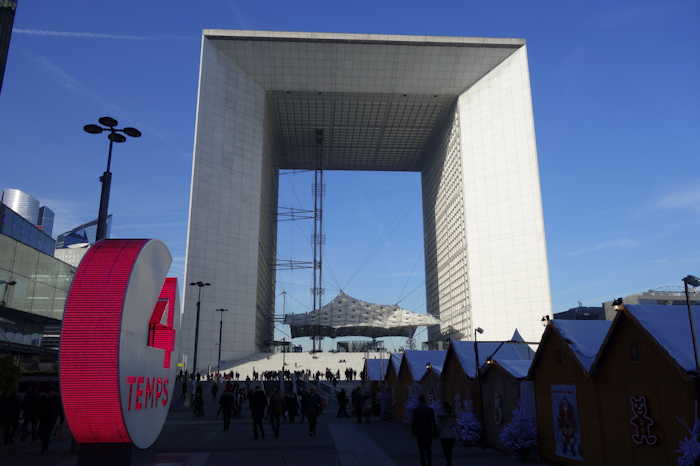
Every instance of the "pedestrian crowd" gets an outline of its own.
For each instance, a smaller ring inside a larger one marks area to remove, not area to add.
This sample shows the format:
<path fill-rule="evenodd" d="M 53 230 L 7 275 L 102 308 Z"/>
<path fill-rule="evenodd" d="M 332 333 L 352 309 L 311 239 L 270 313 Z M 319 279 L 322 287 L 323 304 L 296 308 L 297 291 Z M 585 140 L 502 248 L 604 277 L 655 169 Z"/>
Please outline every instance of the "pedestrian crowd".
<path fill-rule="evenodd" d="M 60 434 L 64 423 L 64 417 L 61 400 L 57 389 L 54 385 L 42 386 L 28 384 L 21 392 L 13 388 L 5 393 L 0 394 L 0 426 L 2 430 L 2 444 L 11 445 L 16 442 L 25 443 L 33 443 L 40 440 L 42 454 L 48 450 L 51 439 Z"/>
<path fill-rule="evenodd" d="M 449 402 L 443 401 L 437 414 L 427 403 L 425 395 L 420 395 L 418 399 L 418 406 L 413 410 L 411 422 L 411 431 L 416 440 L 418 448 L 420 462 L 421 466 L 432 466 L 432 444 L 434 438 L 439 438 L 442 447 L 446 462 L 446 466 L 452 466 L 453 462 L 453 451 L 457 436 L 457 424 L 455 412 Z"/>
<path fill-rule="evenodd" d="M 296 380 L 315 381 L 324 381 L 335 383 L 342 381 L 340 368 L 334 371 L 330 368 L 326 368 L 323 372 L 319 370 L 313 371 L 309 369 L 303 370 L 269 370 L 258 372 L 253 367 L 252 376 L 246 376 L 245 381 L 249 382 L 266 381 L 276 381 L 281 378 L 288 381 Z M 196 375 L 186 371 L 180 371 L 177 376 L 179 380 L 201 380 L 222 382 L 229 381 L 241 381 L 241 373 L 232 371 L 216 371 L 203 374 L 199 371 Z M 344 368 L 344 380 L 351 381 L 358 380 L 358 374 L 357 370 L 350 368 Z"/>
<path fill-rule="evenodd" d="M 272 435 L 279 439 L 282 423 L 292 424 L 308 422 L 308 436 L 316 436 L 318 419 L 327 403 L 318 393 L 316 387 L 294 377 L 295 390 L 282 390 L 278 387 L 264 389 L 262 385 L 256 382 L 241 382 L 215 376 L 208 380 L 210 397 L 217 405 L 216 418 L 222 417 L 224 431 L 229 431 L 232 418 L 241 418 L 246 405 L 251 417 L 254 439 L 265 439 L 265 419 L 269 422 Z M 191 408 L 195 416 L 204 416 L 205 396 L 205 381 L 192 379 L 185 373 L 180 373 L 177 379 L 181 387 L 181 394 L 187 401 L 191 400 Z M 273 384 L 268 381 L 268 386 Z"/>

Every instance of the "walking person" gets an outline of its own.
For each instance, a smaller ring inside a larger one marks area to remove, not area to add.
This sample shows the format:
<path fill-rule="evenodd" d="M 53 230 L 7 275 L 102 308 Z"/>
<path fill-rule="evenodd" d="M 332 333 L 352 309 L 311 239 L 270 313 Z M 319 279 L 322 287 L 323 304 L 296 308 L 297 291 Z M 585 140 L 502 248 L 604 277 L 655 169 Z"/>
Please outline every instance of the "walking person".
<path fill-rule="evenodd" d="M 288 393 L 286 397 L 286 407 L 288 415 L 289 423 L 294 424 L 299 411 L 299 404 L 295 393 Z"/>
<path fill-rule="evenodd" d="M 37 414 L 37 406 L 39 399 L 34 387 L 30 386 L 25 394 L 21 407 L 22 409 L 22 416 L 24 420 L 22 426 L 22 430 L 20 438 L 21 442 L 25 442 L 28 436 L 31 436 L 31 441 L 36 441 L 38 423 Z"/>
<path fill-rule="evenodd" d="M 260 385 L 258 385 L 250 398 L 250 406 L 253 422 L 254 439 L 257 440 L 259 435 L 258 431 L 263 440 L 265 436 L 264 431 L 263 420 L 267 405 L 267 398 Z"/>
<path fill-rule="evenodd" d="M 60 401 L 54 389 L 52 387 L 48 393 L 42 393 L 39 399 L 37 410 L 37 417 L 39 421 L 39 426 L 38 430 L 42 445 L 41 450 L 42 454 L 47 452 L 53 430 L 56 423 L 60 417 L 63 423 L 63 415 Z"/>
<path fill-rule="evenodd" d="M 307 411 L 306 415 L 308 419 L 309 423 L 309 436 L 316 436 L 317 426 L 317 421 L 322 409 L 322 401 L 320 397 L 316 392 L 315 388 L 311 386 L 310 391 L 308 396 Z"/>
<path fill-rule="evenodd" d="M 217 376 L 217 379 L 212 382 L 211 392 L 212 398 L 212 399 L 216 400 L 218 393 L 219 389 L 218 378 Z"/>
<path fill-rule="evenodd" d="M 453 466 L 453 451 L 457 436 L 457 425 L 455 412 L 449 402 L 443 401 L 442 406 L 442 410 L 437 417 L 438 432 L 446 462 L 446 466 Z"/>
<path fill-rule="evenodd" d="M 347 393 L 343 387 L 337 395 L 337 400 L 339 408 L 338 407 L 337 416 L 338 418 L 343 417 L 349 417 L 347 411 L 347 406 L 348 400 Z"/>
<path fill-rule="evenodd" d="M 357 422 L 361 424 L 362 423 L 363 409 L 363 404 L 364 402 L 362 393 L 360 387 L 356 387 L 351 394 L 351 398 L 354 412 L 357 418 Z"/>
<path fill-rule="evenodd" d="M 307 414 L 308 408 L 308 392 L 304 389 L 302 389 L 300 393 L 300 403 L 301 407 L 300 414 L 300 423 L 304 423 Z"/>
<path fill-rule="evenodd" d="M 413 413 L 412 423 L 411 427 L 412 433 L 416 438 L 419 454 L 421 466 L 432 466 L 432 441 L 434 436 L 437 432 L 437 428 L 435 420 L 435 415 L 433 409 L 426 405 L 426 399 L 424 395 L 420 395 L 418 404 Z"/>
<path fill-rule="evenodd" d="M 203 390 L 202 385 L 199 381 L 196 386 L 194 398 L 193 403 L 193 411 L 194 415 L 200 417 L 204 415 L 204 407 Z"/>
<path fill-rule="evenodd" d="M 0 427 L 2 427 L 3 437 L 3 444 L 8 445 L 14 443 L 14 438 L 19 426 L 20 413 L 21 409 L 21 405 L 16 393 L 13 388 L 9 388 L 7 392 L 3 394 L 0 400 Z"/>
<path fill-rule="evenodd" d="M 222 414 L 223 418 L 223 431 L 228 431 L 230 426 L 231 416 L 234 408 L 235 402 L 235 397 L 231 383 L 227 383 L 223 392 L 219 400 L 219 410 Z"/>
<path fill-rule="evenodd" d="M 282 415 L 284 411 L 284 403 L 283 399 L 279 390 L 275 390 L 275 392 L 271 396 L 269 402 L 268 412 L 271 425 L 275 438 L 279 438 L 280 424 Z"/>

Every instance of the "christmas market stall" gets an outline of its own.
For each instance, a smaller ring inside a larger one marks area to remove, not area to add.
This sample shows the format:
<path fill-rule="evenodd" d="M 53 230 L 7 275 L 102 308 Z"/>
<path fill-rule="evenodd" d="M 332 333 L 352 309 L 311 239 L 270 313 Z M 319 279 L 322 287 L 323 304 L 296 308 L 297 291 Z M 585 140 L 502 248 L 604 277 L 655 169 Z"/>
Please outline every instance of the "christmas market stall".
<path fill-rule="evenodd" d="M 533 379 L 535 385 L 536 415 L 540 455 L 546 460 L 559 464 L 579 464 L 604 465 L 601 417 L 597 401 L 598 395 L 596 384 L 590 376 L 590 369 L 610 327 L 610 321 L 580 320 L 554 320 L 548 322 L 527 377 Z"/>
<path fill-rule="evenodd" d="M 384 387 L 385 383 L 384 381 L 389 360 L 390 359 L 378 358 L 373 358 L 371 359 L 365 359 L 363 370 L 361 372 L 361 378 L 365 383 L 369 385 L 370 392 L 372 397 L 376 397 L 379 391 Z"/>
<path fill-rule="evenodd" d="M 440 374 L 441 374 L 442 365 L 439 366 L 428 363 L 424 375 L 419 381 L 420 389 L 420 393 L 425 394 L 428 404 L 441 400 Z M 442 352 L 446 354 L 446 351 Z"/>
<path fill-rule="evenodd" d="M 592 375 L 598 385 L 603 445 L 607 466 L 622 466 L 631 465 L 648 466 L 680 464 L 698 464 L 695 453 L 700 452 L 697 435 L 689 435 L 697 420 L 697 368 L 687 306 L 629 305 L 619 310 L 593 367 Z M 695 322 L 700 323 L 700 307 L 695 307 L 693 311 Z M 684 454 L 683 462 L 678 458 Z M 700 345 L 696 335 L 696 344 Z"/>
<path fill-rule="evenodd" d="M 386 374 L 389 359 L 377 358 L 365 359 L 364 366 L 361 375 L 363 381 L 377 384 L 384 381 Z"/>
<path fill-rule="evenodd" d="M 398 373 L 403 355 L 403 353 L 392 353 L 388 361 L 384 378 L 388 385 L 394 386 L 398 378 Z"/>
<path fill-rule="evenodd" d="M 447 351 L 441 374 L 442 399 L 450 402 L 457 411 L 467 409 L 480 412 L 480 400 L 476 375 L 476 355 L 478 350 L 479 367 L 483 367 L 487 360 L 492 359 L 497 356 L 504 360 L 532 360 L 533 352 L 529 345 L 523 342 L 517 330 L 512 340 L 503 342 L 478 342 L 476 346 L 473 341 L 452 341 Z"/>
<path fill-rule="evenodd" d="M 410 418 L 410 413 L 417 403 L 417 399 L 420 394 L 424 394 L 423 386 L 419 383 L 430 367 L 434 368 L 441 369 L 445 358 L 446 351 L 433 350 L 429 351 L 409 350 L 404 353 L 398 373 L 398 378 L 394 392 L 394 418 L 406 420 Z"/>
<path fill-rule="evenodd" d="M 501 358 L 498 355 L 488 360 L 482 371 L 481 378 L 484 404 L 483 435 L 487 445 L 498 449 L 513 450 L 518 449 L 518 444 L 530 443 L 533 447 L 536 434 L 534 417 L 535 413 L 534 387 L 532 382 L 525 380 L 529 370 L 532 360 L 528 359 L 510 360 Z M 508 433 L 503 432 L 510 424 L 517 409 L 520 416 L 527 419 L 528 424 L 527 429 L 520 427 L 521 432 L 510 432 L 517 438 L 510 438 Z M 500 438 L 504 433 L 504 439 Z"/>
<path fill-rule="evenodd" d="M 393 353 L 389 358 L 384 377 L 386 393 L 384 395 L 384 403 L 389 405 L 389 410 L 384 409 L 385 416 L 393 417 L 394 413 L 398 411 L 396 407 L 397 394 L 398 390 L 398 374 L 403 356 L 403 352 Z"/>

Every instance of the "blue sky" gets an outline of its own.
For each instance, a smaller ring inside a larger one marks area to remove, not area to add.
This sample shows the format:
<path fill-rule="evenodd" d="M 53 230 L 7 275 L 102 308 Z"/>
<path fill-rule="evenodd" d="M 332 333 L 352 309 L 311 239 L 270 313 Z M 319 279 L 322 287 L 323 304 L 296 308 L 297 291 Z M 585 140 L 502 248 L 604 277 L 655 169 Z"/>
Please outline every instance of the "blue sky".
<path fill-rule="evenodd" d="M 58 232 L 96 217 L 99 190 L 98 177 L 105 165 L 105 138 L 84 134 L 80 127 L 105 114 L 144 131 L 144 137 L 116 147 L 111 209 L 116 237 L 161 237 L 175 256 L 174 272 L 181 273 L 184 257 L 201 29 L 216 28 L 509 37 L 526 38 L 528 44 L 554 312 L 561 311 L 578 304 L 595 305 L 610 298 L 666 284 L 677 284 L 685 273 L 700 273 L 700 250 L 695 240 L 700 222 L 700 186 L 698 182 L 700 101 L 700 4 L 695 1 L 538 2 L 286 1 L 119 2 L 108 7 L 101 2 L 75 1 L 55 2 L 20 0 L 0 104 L 0 187 L 16 187 L 30 192 L 55 210 Z M 425 305 L 419 175 L 407 173 L 331 172 L 327 177 L 327 224 L 326 287 L 329 300 L 340 287 L 360 298 L 391 303 L 406 295 L 401 305 L 423 313 Z M 288 313 L 308 310 L 310 272 L 280 273 L 278 291 L 288 290 Z M 310 250 L 308 223 L 280 227 L 280 257 L 308 258 Z M 310 199 L 309 175 L 287 175 L 282 178 L 280 204 L 296 206 Z"/>

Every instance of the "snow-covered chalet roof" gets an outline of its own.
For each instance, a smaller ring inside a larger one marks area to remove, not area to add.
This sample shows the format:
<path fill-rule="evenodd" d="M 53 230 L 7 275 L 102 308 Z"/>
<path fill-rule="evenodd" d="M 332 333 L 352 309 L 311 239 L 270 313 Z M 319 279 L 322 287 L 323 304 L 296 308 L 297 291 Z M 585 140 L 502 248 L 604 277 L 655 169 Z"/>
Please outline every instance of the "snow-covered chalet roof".
<path fill-rule="evenodd" d="M 681 368 L 687 371 L 695 371 L 695 364 L 688 312 L 686 306 L 678 305 L 625 305 L 631 316 L 639 322 L 642 326 L 678 364 Z M 700 330 L 700 306 L 691 306 L 692 312 L 697 330 Z M 695 338 L 696 344 L 700 348 L 700 337 L 696 334 Z"/>
<path fill-rule="evenodd" d="M 525 360 L 529 361 L 533 359 L 534 353 L 528 344 L 521 342 L 521 339 L 516 341 L 496 342 L 477 342 L 479 355 L 479 361 L 481 368 L 489 358 L 496 358 L 500 360 Z M 458 359 L 466 375 L 471 378 L 476 377 L 476 361 L 474 343 L 473 341 L 453 341 L 449 344 Z M 519 336 L 516 329 L 514 337 Z"/>
<path fill-rule="evenodd" d="M 405 361 L 409 370 L 412 380 L 417 381 L 423 378 L 427 370 L 427 366 L 429 363 L 438 374 L 442 371 L 443 364 L 447 352 L 443 350 L 430 350 L 426 351 L 416 350 L 409 350 L 404 352 L 403 360 Z"/>
<path fill-rule="evenodd" d="M 391 367 L 393 367 L 395 373 L 398 374 L 403 356 L 402 352 L 398 353 L 392 353 L 390 357 Z M 389 364 L 387 364 L 387 374 L 389 369 Z"/>
<path fill-rule="evenodd" d="M 529 371 L 532 361 L 531 359 L 521 360 L 515 360 L 503 359 L 498 356 L 494 358 L 495 362 L 514 377 L 517 378 L 525 378 Z"/>
<path fill-rule="evenodd" d="M 555 319 L 550 322 L 567 343 L 586 372 L 590 372 L 591 367 L 606 336 L 611 325 L 611 321 L 601 320 L 565 320 Z"/>
<path fill-rule="evenodd" d="M 389 359 L 366 359 L 365 362 L 366 376 L 368 381 L 380 381 L 384 380 Z"/>
<path fill-rule="evenodd" d="M 284 323 L 290 326 L 292 338 L 317 335 L 333 337 L 346 336 L 361 336 L 374 337 L 397 336 L 412 337 L 418 326 L 439 325 L 439 320 L 428 314 L 419 314 L 401 308 L 397 305 L 385 305 L 371 303 L 354 298 L 341 291 L 331 302 L 316 310 L 302 314 L 290 314 L 285 317 Z"/>

